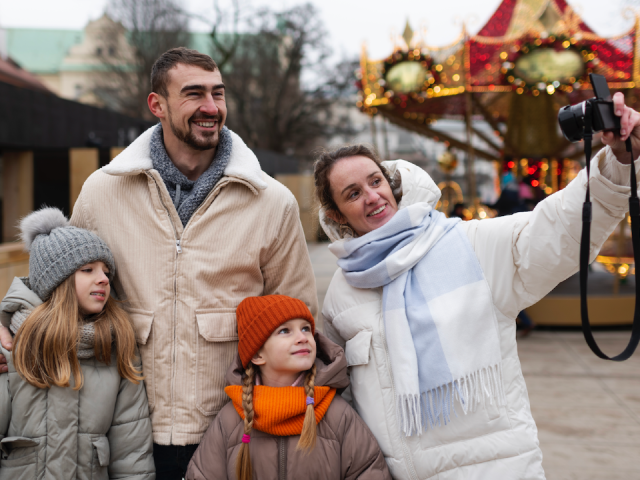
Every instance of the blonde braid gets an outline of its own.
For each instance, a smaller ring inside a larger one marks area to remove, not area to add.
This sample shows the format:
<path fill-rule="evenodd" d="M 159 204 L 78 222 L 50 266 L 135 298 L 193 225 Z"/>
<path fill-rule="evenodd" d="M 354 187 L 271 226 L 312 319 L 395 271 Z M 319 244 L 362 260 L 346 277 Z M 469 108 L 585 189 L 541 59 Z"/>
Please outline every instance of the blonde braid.
<path fill-rule="evenodd" d="M 245 374 L 243 378 L 242 401 L 244 416 L 244 430 L 243 441 L 240 447 L 236 464 L 236 476 L 238 480 L 252 480 L 252 467 L 248 439 L 252 429 L 254 418 L 253 395 L 253 390 L 255 382 L 255 369 L 251 361 L 245 370 Z M 245 437 L 248 440 L 245 442 Z"/>
<path fill-rule="evenodd" d="M 302 429 L 297 447 L 297 450 L 305 450 L 310 451 L 315 447 L 317 434 L 317 429 L 314 406 L 314 403 L 309 403 L 307 406 Z M 305 377 L 305 382 L 304 386 L 306 396 L 312 399 L 314 399 L 315 378 L 317 370 L 315 364 L 308 372 Z"/>

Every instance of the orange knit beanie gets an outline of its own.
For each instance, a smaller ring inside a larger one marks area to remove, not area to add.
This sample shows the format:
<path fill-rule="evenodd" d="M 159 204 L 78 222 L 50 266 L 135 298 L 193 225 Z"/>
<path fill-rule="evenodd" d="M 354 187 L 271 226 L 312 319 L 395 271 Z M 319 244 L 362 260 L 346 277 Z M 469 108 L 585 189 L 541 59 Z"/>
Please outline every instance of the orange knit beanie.
<path fill-rule="evenodd" d="M 313 316 L 304 302 L 284 295 L 267 295 L 269 296 L 251 297 L 245 298 L 238 306 L 236 312 L 239 341 L 238 349 L 242 365 L 246 368 L 252 358 L 260 349 L 278 326 L 292 319 L 304 319 L 310 322 L 313 334 L 315 334 L 315 325 Z"/>

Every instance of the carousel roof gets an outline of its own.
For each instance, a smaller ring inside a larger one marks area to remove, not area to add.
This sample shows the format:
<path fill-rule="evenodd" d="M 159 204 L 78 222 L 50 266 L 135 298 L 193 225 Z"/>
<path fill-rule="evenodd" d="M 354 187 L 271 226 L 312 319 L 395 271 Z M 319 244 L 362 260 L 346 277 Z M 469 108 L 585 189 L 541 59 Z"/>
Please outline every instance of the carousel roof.
<path fill-rule="evenodd" d="M 476 35 L 470 36 L 463 30 L 459 40 L 446 47 L 432 47 L 419 40 L 410 28 L 404 32 L 403 39 L 388 58 L 372 62 L 363 48 L 359 83 L 361 98 L 357 106 L 369 114 L 381 113 L 396 123 L 420 132 L 422 126 L 441 117 L 464 115 L 468 108 L 464 93 L 473 93 L 474 113 L 482 113 L 488 121 L 505 121 L 510 103 L 506 98 L 515 94 L 555 96 L 557 104 L 575 103 L 593 95 L 587 74 L 597 73 L 605 76 L 612 90 L 635 89 L 640 83 L 640 57 L 636 43 L 639 27 L 638 18 L 630 30 L 614 38 L 603 38 L 590 29 L 565 0 L 504 0 Z M 633 92 L 626 98 L 629 104 L 639 103 Z"/>

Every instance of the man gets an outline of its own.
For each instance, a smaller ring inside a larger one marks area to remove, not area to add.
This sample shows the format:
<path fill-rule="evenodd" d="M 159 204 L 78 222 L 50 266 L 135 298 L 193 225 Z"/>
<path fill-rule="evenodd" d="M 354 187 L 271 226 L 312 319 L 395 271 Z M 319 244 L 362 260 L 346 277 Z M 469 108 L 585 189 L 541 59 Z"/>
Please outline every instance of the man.
<path fill-rule="evenodd" d="M 157 479 L 182 479 L 188 463 L 206 429 L 228 399 L 224 393 L 225 373 L 237 352 L 236 306 L 246 297 L 281 293 L 304 300 L 315 317 L 318 311 L 315 283 L 294 196 L 283 186 L 262 172 L 254 154 L 237 135 L 224 127 L 227 114 L 225 90 L 219 69 L 210 57 L 183 47 L 166 51 L 154 64 L 151 75 L 152 91 L 147 99 L 150 110 L 161 122 L 144 133 L 108 165 L 88 178 L 74 207 L 71 223 L 96 232 L 112 249 L 119 270 L 114 286 L 119 295 L 125 295 L 141 353 L 152 421 Z M 1 331 L 2 344 L 10 342 Z"/>

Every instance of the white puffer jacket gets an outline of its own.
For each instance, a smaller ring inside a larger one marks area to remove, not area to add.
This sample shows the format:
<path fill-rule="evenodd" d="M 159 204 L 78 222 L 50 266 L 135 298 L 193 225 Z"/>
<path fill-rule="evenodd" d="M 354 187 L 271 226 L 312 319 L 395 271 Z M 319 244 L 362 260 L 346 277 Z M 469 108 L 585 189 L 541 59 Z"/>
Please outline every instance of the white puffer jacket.
<path fill-rule="evenodd" d="M 517 353 L 515 318 L 520 311 L 543 297 L 560 282 L 578 270 L 582 204 L 585 196 L 586 174 L 584 169 L 569 186 L 541 202 L 534 211 L 488 220 L 463 222 L 462 225 L 477 256 L 491 290 L 501 348 L 503 379 L 507 402 L 506 408 L 489 405 L 465 416 L 459 406 L 451 424 L 428 431 L 419 436 L 406 437 L 401 432 L 397 421 L 393 385 L 382 316 L 382 289 L 358 289 L 347 284 L 341 269 L 336 272 L 329 287 L 322 311 L 326 335 L 345 348 L 351 379 L 351 390 L 354 406 L 378 440 L 393 477 L 399 480 L 490 480 L 545 479 L 535 423 L 531 414 L 528 394 Z M 592 243 L 591 256 L 593 260 L 605 240 L 627 211 L 629 190 L 628 183 L 629 168 L 618 163 L 608 147 L 592 161 L 591 195 L 593 204 Z M 419 202 L 428 202 L 435 206 L 441 193 L 425 171 L 405 161 L 384 162 L 394 179 L 394 189 L 401 179 L 402 197 L 399 208 Z M 337 224 L 320 213 L 322 225 L 333 242 L 339 238 Z"/>

